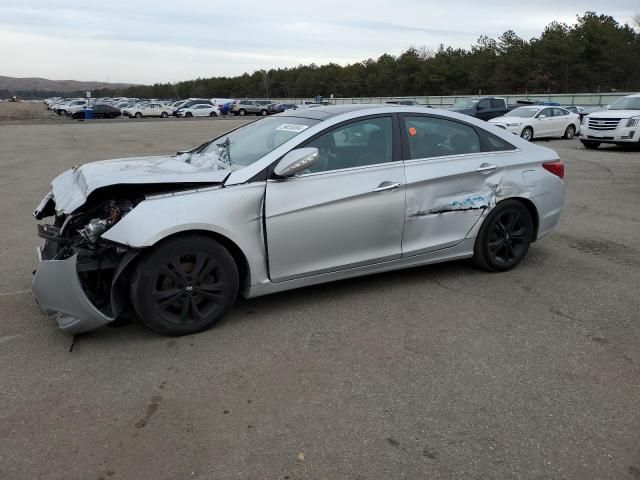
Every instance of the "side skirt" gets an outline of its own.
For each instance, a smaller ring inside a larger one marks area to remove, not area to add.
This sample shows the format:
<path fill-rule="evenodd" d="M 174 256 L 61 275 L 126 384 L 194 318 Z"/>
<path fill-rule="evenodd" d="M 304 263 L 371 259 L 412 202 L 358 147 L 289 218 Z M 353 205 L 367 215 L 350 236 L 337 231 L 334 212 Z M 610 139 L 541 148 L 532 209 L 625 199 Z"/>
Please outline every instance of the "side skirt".
<path fill-rule="evenodd" d="M 354 268 L 280 282 L 267 282 L 250 287 L 245 298 L 251 298 L 280 292 L 313 285 L 362 276 L 390 271 L 459 259 L 472 258 L 476 238 L 466 238 L 464 241 L 453 247 L 427 253 Z"/>

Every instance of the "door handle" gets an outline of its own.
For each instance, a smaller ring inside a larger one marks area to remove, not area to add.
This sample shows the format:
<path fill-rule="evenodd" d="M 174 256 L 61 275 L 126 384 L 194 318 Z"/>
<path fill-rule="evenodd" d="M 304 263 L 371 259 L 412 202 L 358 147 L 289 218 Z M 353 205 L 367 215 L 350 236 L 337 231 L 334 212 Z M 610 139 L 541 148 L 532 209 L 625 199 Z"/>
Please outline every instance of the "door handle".
<path fill-rule="evenodd" d="M 375 192 L 392 191 L 397 189 L 401 187 L 403 185 L 400 183 L 383 182 L 376 188 L 372 191 Z"/>
<path fill-rule="evenodd" d="M 498 165 L 492 165 L 484 163 L 481 166 L 476 169 L 476 172 L 483 173 L 489 173 L 495 171 L 498 167 Z"/>

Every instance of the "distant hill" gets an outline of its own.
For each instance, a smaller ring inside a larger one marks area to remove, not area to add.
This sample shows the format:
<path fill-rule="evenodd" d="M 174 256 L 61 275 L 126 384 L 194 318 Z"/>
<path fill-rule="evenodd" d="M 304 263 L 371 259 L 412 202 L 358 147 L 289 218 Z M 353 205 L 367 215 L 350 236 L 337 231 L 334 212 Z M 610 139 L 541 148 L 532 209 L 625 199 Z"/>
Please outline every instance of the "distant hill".
<path fill-rule="evenodd" d="M 25 92 L 54 92 L 58 93 L 67 92 L 74 92 L 101 89 L 99 88 L 120 89 L 128 88 L 134 84 L 113 83 L 90 81 L 62 80 L 52 80 L 41 78 L 20 78 L 0 76 L 0 91 L 7 92 L 11 94 L 19 94 Z"/>

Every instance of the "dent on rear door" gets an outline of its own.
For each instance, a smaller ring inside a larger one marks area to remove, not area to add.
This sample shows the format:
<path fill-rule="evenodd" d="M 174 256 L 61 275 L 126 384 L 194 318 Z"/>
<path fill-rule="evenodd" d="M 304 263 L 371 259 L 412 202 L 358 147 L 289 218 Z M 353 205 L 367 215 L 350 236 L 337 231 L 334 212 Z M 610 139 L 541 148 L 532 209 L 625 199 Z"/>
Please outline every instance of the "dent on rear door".
<path fill-rule="evenodd" d="M 464 239 L 486 211 L 495 205 L 502 177 L 502 170 L 495 157 L 480 154 L 407 161 L 405 167 L 407 181 L 406 198 L 407 213 L 403 239 L 403 256 L 411 256 L 457 245 Z M 476 170 L 482 166 L 497 165 L 495 170 L 482 173 Z"/>

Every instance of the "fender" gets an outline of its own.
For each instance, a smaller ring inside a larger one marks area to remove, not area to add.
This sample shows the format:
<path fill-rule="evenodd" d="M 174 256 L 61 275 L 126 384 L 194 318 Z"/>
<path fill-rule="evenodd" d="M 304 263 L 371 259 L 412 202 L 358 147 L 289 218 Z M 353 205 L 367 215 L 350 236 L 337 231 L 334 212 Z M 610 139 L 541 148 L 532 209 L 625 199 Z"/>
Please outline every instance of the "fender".
<path fill-rule="evenodd" d="M 183 192 L 150 196 L 140 203 L 127 215 L 102 235 L 103 239 L 138 249 L 151 247 L 167 237 L 182 232 L 198 230 L 211 232 L 227 238 L 238 246 L 248 261 L 251 278 L 249 285 L 268 281 L 262 217 L 262 211 L 266 182 L 261 181 L 224 188 L 219 186 Z"/>

